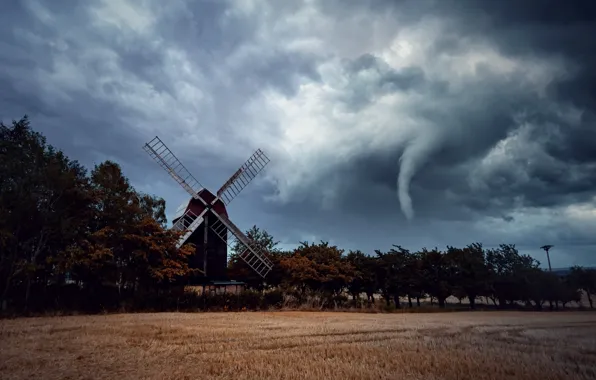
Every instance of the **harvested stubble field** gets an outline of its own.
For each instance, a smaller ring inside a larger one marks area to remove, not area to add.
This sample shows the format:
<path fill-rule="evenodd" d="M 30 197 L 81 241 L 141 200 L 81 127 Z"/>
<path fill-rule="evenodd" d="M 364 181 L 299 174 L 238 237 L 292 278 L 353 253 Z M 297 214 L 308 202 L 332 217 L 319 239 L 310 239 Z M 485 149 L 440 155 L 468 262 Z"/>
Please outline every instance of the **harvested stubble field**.
<path fill-rule="evenodd" d="M 165 314 L 134 314 L 17 319 L 0 321 L 0 379 L 308 379 L 541 379 L 596 379 L 596 313 L 467 312 L 432 314 L 375 314 L 296 312 L 245 313 Z"/>

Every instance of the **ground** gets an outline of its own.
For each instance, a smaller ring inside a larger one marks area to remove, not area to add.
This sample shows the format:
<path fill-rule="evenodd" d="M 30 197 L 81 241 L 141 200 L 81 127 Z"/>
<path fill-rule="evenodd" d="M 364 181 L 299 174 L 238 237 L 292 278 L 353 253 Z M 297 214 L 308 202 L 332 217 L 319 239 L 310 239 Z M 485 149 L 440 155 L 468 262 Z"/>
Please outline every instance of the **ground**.
<path fill-rule="evenodd" d="M 58 317 L 0 320 L 0 379 L 310 379 L 541 379 L 596 379 L 596 313 L 586 312 L 533 313 L 529 312 L 461 312 L 422 314 L 373 314 L 297 312 L 246 313 L 177 313 Z"/>

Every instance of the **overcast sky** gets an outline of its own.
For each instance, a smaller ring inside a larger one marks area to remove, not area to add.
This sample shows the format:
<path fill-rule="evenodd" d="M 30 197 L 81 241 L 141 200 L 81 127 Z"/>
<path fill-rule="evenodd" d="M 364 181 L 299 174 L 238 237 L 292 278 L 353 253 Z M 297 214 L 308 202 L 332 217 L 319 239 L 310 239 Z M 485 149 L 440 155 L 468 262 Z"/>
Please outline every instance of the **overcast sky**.
<path fill-rule="evenodd" d="M 116 160 L 137 189 L 166 198 L 169 217 L 188 196 L 142 149 L 143 144 L 158 134 L 205 186 L 214 191 L 259 147 L 272 159 L 265 172 L 228 206 L 230 217 L 242 230 L 258 224 L 289 247 L 301 241 L 327 241 L 347 249 L 387 250 L 395 243 L 413 250 L 482 241 L 488 247 L 510 242 L 547 265 L 540 245 L 553 244 L 552 266 L 596 265 L 596 45 L 594 1 L 340 0 L 281 1 L 233 0 L 5 0 L 0 3 L 0 119 L 7 123 L 28 113 L 33 127 L 48 136 L 48 141 L 90 168 L 106 159 Z"/>

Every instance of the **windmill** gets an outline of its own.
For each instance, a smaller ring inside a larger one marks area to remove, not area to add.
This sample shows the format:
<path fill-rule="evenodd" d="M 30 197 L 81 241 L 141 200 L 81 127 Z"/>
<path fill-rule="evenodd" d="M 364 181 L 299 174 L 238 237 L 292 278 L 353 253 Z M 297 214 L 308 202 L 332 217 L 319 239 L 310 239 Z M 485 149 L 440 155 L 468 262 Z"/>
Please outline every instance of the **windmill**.
<path fill-rule="evenodd" d="M 157 136 L 142 147 L 181 187 L 193 197 L 179 208 L 173 220 L 172 229 L 184 231 L 177 243 L 177 249 L 188 241 L 197 244 L 197 253 L 191 266 L 201 268 L 206 279 L 208 270 L 210 278 L 225 277 L 227 262 L 227 247 L 236 248 L 240 247 L 239 256 L 253 270 L 264 279 L 269 272 L 273 265 L 262 248 L 244 234 L 228 217 L 226 207 L 256 176 L 269 163 L 269 158 L 259 149 L 227 180 L 215 194 L 206 189 L 184 166 L 168 147 Z"/>

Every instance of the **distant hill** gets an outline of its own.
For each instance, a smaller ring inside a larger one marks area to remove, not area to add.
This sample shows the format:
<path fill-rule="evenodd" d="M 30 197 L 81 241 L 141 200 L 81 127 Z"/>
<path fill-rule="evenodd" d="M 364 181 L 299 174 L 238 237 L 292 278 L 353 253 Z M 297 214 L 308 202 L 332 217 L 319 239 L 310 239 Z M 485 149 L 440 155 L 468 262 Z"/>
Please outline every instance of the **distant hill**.
<path fill-rule="evenodd" d="M 571 268 L 572 267 L 567 267 L 565 268 L 553 268 L 551 271 L 559 276 L 564 276 L 566 275 L 570 272 Z M 584 267 L 584 269 L 596 269 L 596 267 Z"/>

